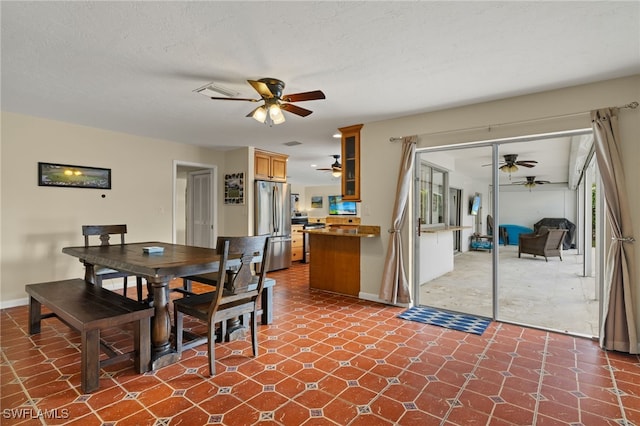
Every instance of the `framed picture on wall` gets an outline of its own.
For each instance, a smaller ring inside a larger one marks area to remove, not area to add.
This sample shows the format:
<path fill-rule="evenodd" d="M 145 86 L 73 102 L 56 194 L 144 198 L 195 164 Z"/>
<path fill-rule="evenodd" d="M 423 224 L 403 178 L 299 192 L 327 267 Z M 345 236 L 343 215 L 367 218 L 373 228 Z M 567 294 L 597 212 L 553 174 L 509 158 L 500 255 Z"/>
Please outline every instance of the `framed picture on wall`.
<path fill-rule="evenodd" d="M 38 162 L 38 186 L 46 186 L 99 189 L 111 189 L 111 169 L 52 163 Z"/>
<path fill-rule="evenodd" d="M 224 204 L 244 204 L 244 172 L 238 172 L 240 173 L 225 174 L 225 193 Z"/>
<path fill-rule="evenodd" d="M 322 196 L 312 196 L 311 199 L 311 208 L 322 208 L 323 206 L 323 200 Z"/>

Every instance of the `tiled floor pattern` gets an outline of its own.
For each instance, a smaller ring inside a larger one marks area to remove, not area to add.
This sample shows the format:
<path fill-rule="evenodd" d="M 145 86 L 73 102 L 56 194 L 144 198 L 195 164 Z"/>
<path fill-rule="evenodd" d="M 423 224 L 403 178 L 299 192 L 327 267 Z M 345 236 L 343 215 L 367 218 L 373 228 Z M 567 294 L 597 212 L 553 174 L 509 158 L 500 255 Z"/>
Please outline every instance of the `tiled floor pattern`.
<path fill-rule="evenodd" d="M 27 334 L 27 307 L 1 310 L 1 425 L 77 424 L 82 425 L 370 425 L 640 425 L 640 357 L 602 351 L 590 340 L 493 322 L 482 336 L 426 325 L 396 318 L 402 309 L 308 289 L 308 266 L 299 264 L 288 270 L 269 274 L 276 279 L 274 324 L 259 327 L 260 354 L 252 359 L 249 341 L 239 341 L 217 345 L 217 375 L 208 378 L 205 346 L 185 352 L 179 363 L 139 376 L 127 362 L 103 370 L 100 391 L 84 396 L 79 389 L 79 336 L 57 320 L 45 320 L 42 333 L 31 337 Z M 108 338 L 124 348 L 130 345 L 127 330 L 112 330 Z"/>

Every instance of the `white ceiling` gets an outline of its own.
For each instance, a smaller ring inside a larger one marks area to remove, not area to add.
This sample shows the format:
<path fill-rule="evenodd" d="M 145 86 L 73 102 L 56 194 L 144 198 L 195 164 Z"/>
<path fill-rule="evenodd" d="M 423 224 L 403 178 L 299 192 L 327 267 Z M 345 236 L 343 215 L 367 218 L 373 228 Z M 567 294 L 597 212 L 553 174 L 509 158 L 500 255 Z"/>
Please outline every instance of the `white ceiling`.
<path fill-rule="evenodd" d="M 332 184 L 330 173 L 315 171 L 310 164 L 328 168 L 339 149 L 339 141 L 331 137 L 336 128 L 640 73 L 640 2 L 588 1 L 554 2 L 455 2 L 451 1 L 397 2 L 266 2 L 54 2 L 4 1 L 0 2 L 2 63 L 1 100 L 3 110 L 173 141 L 223 149 L 249 145 L 291 155 L 288 173 L 293 184 Z M 270 128 L 244 116 L 257 105 L 247 102 L 214 101 L 192 91 L 212 81 L 239 92 L 241 97 L 258 97 L 245 80 L 274 77 L 286 82 L 285 94 L 322 89 L 327 99 L 297 104 L 315 112 L 305 119 L 285 112 L 287 123 Z M 291 140 L 303 143 L 293 147 L 283 145 Z"/>

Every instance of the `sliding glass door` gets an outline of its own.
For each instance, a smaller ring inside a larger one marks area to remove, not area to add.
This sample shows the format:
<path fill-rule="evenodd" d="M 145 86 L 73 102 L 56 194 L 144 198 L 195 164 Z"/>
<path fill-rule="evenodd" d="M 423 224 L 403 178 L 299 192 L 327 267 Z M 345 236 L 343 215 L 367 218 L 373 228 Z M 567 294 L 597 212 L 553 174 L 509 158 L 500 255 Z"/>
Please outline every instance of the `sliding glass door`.
<path fill-rule="evenodd" d="M 597 336 L 599 328 L 599 305 L 595 274 L 598 269 L 592 260 L 596 259 L 592 236 L 596 234 L 592 193 L 598 180 L 594 172 L 591 134 L 587 131 L 575 131 L 543 138 L 526 136 L 512 141 L 488 142 L 472 147 L 422 150 L 417 152 L 415 210 L 419 223 L 415 244 L 416 304 L 493 318 L 506 322 L 580 335 Z M 460 232 L 460 252 L 455 251 L 454 232 Z M 449 194 L 452 188 L 460 189 L 458 204 Z M 552 235 L 562 234 L 560 240 L 553 244 Z M 452 221 L 459 214 L 459 224 Z"/>
<path fill-rule="evenodd" d="M 416 158 L 416 193 L 419 234 L 417 238 L 417 251 L 419 258 L 416 265 L 416 273 L 419 278 L 417 289 L 417 304 L 492 318 L 492 272 L 491 265 L 492 239 L 487 233 L 485 216 L 490 213 L 489 185 L 491 178 L 491 146 L 436 152 L 418 152 Z M 488 163 L 488 167 L 468 168 L 469 160 L 480 166 Z M 472 209 L 473 199 L 479 200 L 476 209 Z M 458 161 L 463 150 L 465 160 Z"/>

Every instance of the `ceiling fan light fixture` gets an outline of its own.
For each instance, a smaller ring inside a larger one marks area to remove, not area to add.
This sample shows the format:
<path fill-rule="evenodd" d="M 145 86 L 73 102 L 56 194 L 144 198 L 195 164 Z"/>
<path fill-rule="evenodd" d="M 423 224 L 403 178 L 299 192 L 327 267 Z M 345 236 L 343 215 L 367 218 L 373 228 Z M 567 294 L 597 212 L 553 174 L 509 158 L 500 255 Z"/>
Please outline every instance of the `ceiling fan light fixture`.
<path fill-rule="evenodd" d="M 332 172 L 332 176 L 337 178 L 341 177 L 342 172 L 340 171 L 342 170 L 333 170 Z"/>
<path fill-rule="evenodd" d="M 502 166 L 501 165 L 500 169 L 502 172 L 509 173 L 517 172 L 518 168 L 516 165 L 512 164 L 506 164 Z"/>
<path fill-rule="evenodd" d="M 285 122 L 285 118 L 280 107 L 277 103 L 273 103 L 273 104 L 269 106 L 269 116 L 273 124 L 277 125 Z"/>
<path fill-rule="evenodd" d="M 255 109 L 251 116 L 257 121 L 261 123 L 264 123 L 267 117 L 267 112 L 266 107 L 262 106 Z"/>

